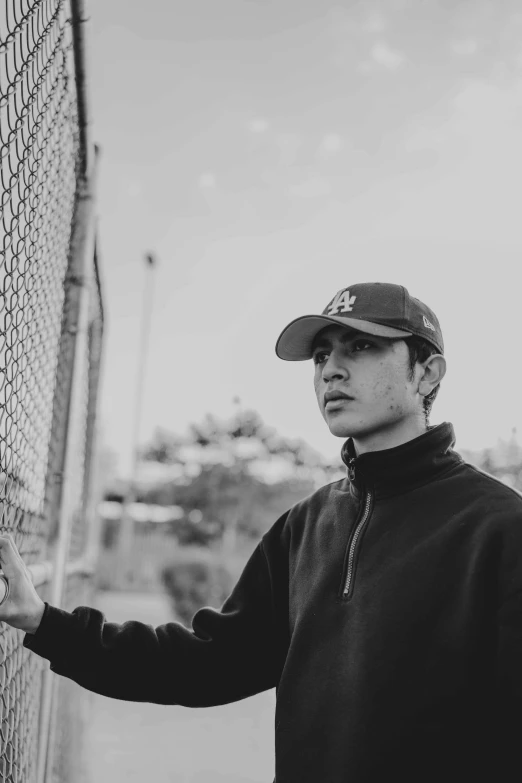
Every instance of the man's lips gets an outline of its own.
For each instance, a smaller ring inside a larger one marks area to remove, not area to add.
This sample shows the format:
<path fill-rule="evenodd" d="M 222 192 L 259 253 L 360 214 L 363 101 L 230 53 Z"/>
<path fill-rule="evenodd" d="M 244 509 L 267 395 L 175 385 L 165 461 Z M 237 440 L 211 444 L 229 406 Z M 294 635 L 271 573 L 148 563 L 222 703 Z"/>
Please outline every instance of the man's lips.
<path fill-rule="evenodd" d="M 336 410 L 342 408 L 353 400 L 344 398 L 344 399 L 338 398 L 340 399 L 331 400 L 325 404 L 325 410 L 329 411 Z"/>
<path fill-rule="evenodd" d="M 345 404 L 350 401 L 353 401 L 354 398 L 347 394 L 343 392 L 337 391 L 330 391 L 325 393 L 324 398 L 325 408 L 332 409 L 343 406 Z"/>

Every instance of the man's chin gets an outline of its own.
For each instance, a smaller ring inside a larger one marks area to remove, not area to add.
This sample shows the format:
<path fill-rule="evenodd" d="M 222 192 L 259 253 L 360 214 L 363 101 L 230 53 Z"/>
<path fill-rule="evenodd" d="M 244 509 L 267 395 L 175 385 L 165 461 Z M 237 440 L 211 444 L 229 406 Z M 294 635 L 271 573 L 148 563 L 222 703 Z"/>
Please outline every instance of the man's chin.
<path fill-rule="evenodd" d="M 326 416 L 326 422 L 332 435 L 342 438 L 355 437 L 361 429 L 361 426 L 358 427 L 355 423 L 348 421 L 343 416 Z"/>

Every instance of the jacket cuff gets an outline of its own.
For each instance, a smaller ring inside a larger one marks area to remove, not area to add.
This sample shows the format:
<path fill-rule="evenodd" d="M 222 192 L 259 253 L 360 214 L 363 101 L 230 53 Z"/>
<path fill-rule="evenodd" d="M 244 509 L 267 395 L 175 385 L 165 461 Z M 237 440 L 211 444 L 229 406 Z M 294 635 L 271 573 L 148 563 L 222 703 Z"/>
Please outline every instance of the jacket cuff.
<path fill-rule="evenodd" d="M 49 660 L 56 659 L 64 649 L 64 643 L 75 632 L 76 619 L 73 614 L 44 602 L 45 608 L 41 621 L 35 633 L 26 633 L 23 640 L 24 647 Z"/>

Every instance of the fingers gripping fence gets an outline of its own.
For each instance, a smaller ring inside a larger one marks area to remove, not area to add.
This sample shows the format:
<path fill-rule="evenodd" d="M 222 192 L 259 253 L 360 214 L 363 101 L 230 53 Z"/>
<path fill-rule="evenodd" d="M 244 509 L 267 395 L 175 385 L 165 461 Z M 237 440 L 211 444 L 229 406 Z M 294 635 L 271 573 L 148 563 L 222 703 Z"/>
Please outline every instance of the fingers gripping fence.
<path fill-rule="evenodd" d="M 103 313 L 93 212 L 95 157 L 89 143 L 83 37 L 85 14 L 82 0 L 0 0 L 0 533 L 11 532 L 42 598 L 67 609 L 89 601 L 99 532 L 95 513 L 97 481 L 93 471 L 96 442 L 95 415 L 103 329 Z M 9 783 L 50 783 L 82 781 L 82 730 L 89 694 L 74 684 L 51 673 L 47 662 L 22 647 L 24 633 L 0 622 L 0 780 Z"/>

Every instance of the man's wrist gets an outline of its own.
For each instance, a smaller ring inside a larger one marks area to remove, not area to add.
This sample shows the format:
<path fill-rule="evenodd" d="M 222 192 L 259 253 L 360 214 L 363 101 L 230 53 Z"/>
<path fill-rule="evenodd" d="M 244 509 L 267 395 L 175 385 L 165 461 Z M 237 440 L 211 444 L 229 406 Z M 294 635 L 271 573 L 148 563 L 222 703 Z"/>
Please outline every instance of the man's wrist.
<path fill-rule="evenodd" d="M 24 623 L 22 628 L 26 633 L 35 634 L 41 622 L 43 615 L 45 611 L 45 603 L 42 601 L 35 612 L 30 615 Z"/>

